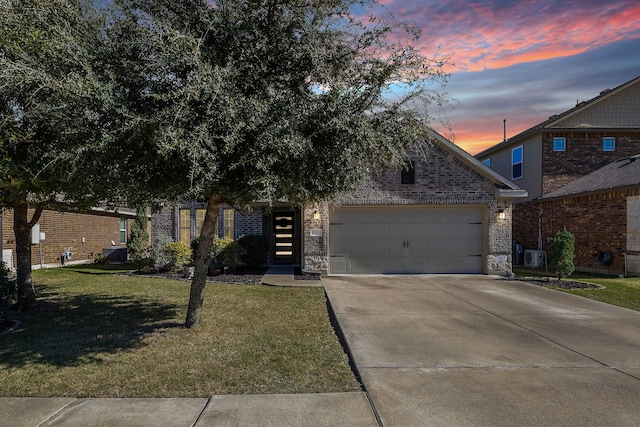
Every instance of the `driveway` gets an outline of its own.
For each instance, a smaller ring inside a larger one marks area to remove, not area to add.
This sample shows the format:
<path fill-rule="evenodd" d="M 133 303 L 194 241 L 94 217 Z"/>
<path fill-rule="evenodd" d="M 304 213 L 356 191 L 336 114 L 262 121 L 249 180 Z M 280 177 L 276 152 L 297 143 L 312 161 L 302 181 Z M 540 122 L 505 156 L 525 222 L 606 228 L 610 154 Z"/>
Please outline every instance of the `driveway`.
<path fill-rule="evenodd" d="M 640 426 L 640 313 L 525 283 L 504 280 L 493 276 L 439 275 L 400 276 L 330 276 L 322 279 L 332 307 L 381 424 L 389 426 Z"/>

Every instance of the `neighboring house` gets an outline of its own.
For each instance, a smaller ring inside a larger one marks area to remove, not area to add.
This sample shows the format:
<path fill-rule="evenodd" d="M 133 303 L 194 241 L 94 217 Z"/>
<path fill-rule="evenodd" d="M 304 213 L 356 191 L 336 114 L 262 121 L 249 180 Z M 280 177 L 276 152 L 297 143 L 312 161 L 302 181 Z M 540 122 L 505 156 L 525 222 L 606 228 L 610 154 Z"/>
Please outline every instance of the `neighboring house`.
<path fill-rule="evenodd" d="M 640 153 L 638 155 L 615 161 L 548 194 L 539 199 L 538 203 L 542 216 L 542 231 L 544 235 L 552 235 L 564 228 L 575 234 L 575 264 L 580 270 L 595 271 L 606 269 L 609 273 L 640 275 Z"/>
<path fill-rule="evenodd" d="M 32 232 L 32 265 L 35 269 L 41 266 L 57 266 L 62 265 L 62 256 L 67 250 L 70 254 L 64 261 L 68 263 L 82 263 L 91 262 L 98 254 L 102 254 L 104 248 L 111 247 L 113 242 L 116 246 L 125 247 L 131 226 L 135 217 L 135 211 L 121 208 L 117 212 L 95 207 L 89 213 L 80 213 L 65 211 L 44 210 L 37 225 Z M 13 230 L 13 210 L 4 210 L 1 216 L 0 238 L 3 260 L 12 270 L 16 266 L 15 237 Z M 29 210 L 29 218 L 33 215 L 33 210 Z"/>
<path fill-rule="evenodd" d="M 480 153 L 475 157 L 528 192 L 528 197 L 514 200 L 513 215 L 513 241 L 531 250 L 545 249 L 548 242 L 553 236 L 542 230 L 540 207 L 537 200 L 586 175 L 616 160 L 640 153 L 640 76 L 615 88 L 602 91 L 599 96 L 578 105 Z"/>
<path fill-rule="evenodd" d="M 423 156 L 413 158 L 406 169 L 374 174 L 357 191 L 339 196 L 335 201 L 310 204 L 300 209 L 284 203 L 274 205 L 269 211 L 264 204 L 256 203 L 246 212 L 223 207 L 220 217 L 218 234 L 236 238 L 243 234 L 265 235 L 270 247 L 269 263 L 300 264 L 304 270 L 333 274 L 370 273 L 500 273 L 511 272 L 511 205 L 513 199 L 526 196 L 526 192 L 491 170 L 438 134 L 434 134 L 431 145 Z M 166 207 L 152 215 L 152 234 L 155 239 L 163 236 L 187 242 L 197 235 L 204 213 L 205 205 L 194 203 L 175 207 Z"/>

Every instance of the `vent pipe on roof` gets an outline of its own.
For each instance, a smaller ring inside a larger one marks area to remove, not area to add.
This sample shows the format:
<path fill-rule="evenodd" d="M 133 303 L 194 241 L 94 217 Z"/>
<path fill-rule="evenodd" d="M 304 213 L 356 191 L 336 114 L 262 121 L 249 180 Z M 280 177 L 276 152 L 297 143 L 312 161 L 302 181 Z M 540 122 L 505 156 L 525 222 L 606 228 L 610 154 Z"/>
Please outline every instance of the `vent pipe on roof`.
<path fill-rule="evenodd" d="M 507 139 L 506 138 L 506 119 L 503 119 L 503 140 L 505 143 Z"/>

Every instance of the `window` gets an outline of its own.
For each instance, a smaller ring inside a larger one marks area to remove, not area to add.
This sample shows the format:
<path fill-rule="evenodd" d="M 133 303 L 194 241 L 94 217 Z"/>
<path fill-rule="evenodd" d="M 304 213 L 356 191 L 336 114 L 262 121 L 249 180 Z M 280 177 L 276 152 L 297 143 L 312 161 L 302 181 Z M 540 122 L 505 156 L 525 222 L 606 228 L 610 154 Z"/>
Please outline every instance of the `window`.
<path fill-rule="evenodd" d="M 566 149 L 566 138 L 562 137 L 554 137 L 553 140 L 553 151 L 565 151 Z"/>
<path fill-rule="evenodd" d="M 235 213 L 234 209 L 223 209 L 224 231 L 224 237 L 231 238 L 229 239 L 234 239 L 234 215 Z"/>
<path fill-rule="evenodd" d="M 414 184 L 415 182 L 415 163 L 412 161 L 407 161 L 409 162 L 405 162 L 405 164 L 401 171 L 401 184 Z"/>
<path fill-rule="evenodd" d="M 482 162 L 485 166 L 490 167 L 491 167 L 491 163 L 490 158 L 488 158 L 482 161 Z"/>
<path fill-rule="evenodd" d="M 613 137 L 603 137 L 602 146 L 602 150 L 605 151 L 615 151 L 615 138 Z"/>
<path fill-rule="evenodd" d="M 206 213 L 206 209 L 197 209 L 196 212 L 196 218 L 195 229 L 196 235 L 200 235 L 204 221 L 204 218 Z"/>
<path fill-rule="evenodd" d="M 120 243 L 122 244 L 126 244 L 127 242 L 127 219 L 125 218 L 120 218 Z"/>
<path fill-rule="evenodd" d="M 522 166 L 523 162 L 523 147 L 519 146 L 512 150 L 512 179 L 522 178 L 523 174 Z"/>
<path fill-rule="evenodd" d="M 191 240 L 190 213 L 190 209 L 179 209 L 179 222 L 180 226 L 179 233 L 179 240 L 187 245 L 191 245 Z"/>

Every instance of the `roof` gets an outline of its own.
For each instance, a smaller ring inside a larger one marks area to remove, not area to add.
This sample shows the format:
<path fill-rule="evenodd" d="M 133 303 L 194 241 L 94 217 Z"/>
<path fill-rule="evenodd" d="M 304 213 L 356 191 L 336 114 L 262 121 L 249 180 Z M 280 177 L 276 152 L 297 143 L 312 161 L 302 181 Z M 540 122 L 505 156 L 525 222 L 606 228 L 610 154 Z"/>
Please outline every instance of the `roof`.
<path fill-rule="evenodd" d="M 607 192 L 618 189 L 627 188 L 640 187 L 640 154 L 617 160 L 589 174 L 575 180 L 563 187 L 540 198 L 541 201 L 569 197 L 574 197 L 587 194 Z"/>
<path fill-rule="evenodd" d="M 553 115 L 547 120 L 536 125 L 522 132 L 479 153 L 474 157 L 481 158 L 510 145 L 515 144 L 530 136 L 540 132 L 546 129 L 552 128 L 559 129 L 556 125 L 563 120 L 569 117 L 579 113 L 609 98 L 635 84 L 640 82 L 640 76 L 635 78 L 612 89 L 603 90 L 599 95 L 587 101 L 579 103 L 574 107 L 559 114 Z"/>
<path fill-rule="evenodd" d="M 448 151 L 464 163 L 491 181 L 496 185 L 497 196 L 501 198 L 518 198 L 527 197 L 528 193 L 527 190 L 522 189 L 493 170 L 482 163 L 467 152 L 456 145 L 434 130 L 430 129 L 432 140 L 444 149 Z"/>

